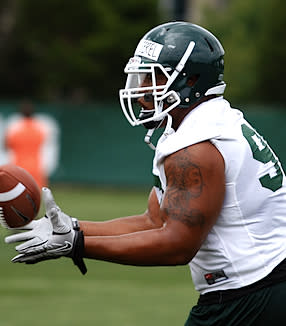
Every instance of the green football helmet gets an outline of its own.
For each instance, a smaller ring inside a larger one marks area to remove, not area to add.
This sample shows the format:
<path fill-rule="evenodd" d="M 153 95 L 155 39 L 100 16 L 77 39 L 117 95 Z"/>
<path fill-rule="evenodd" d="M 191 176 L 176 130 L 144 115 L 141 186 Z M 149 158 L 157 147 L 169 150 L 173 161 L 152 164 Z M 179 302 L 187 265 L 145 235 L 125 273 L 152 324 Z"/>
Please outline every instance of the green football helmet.
<path fill-rule="evenodd" d="M 160 25 L 149 31 L 140 41 L 135 51 L 134 57 L 130 59 L 125 68 L 124 72 L 128 74 L 125 88 L 119 91 L 121 107 L 128 121 L 134 126 L 143 124 L 146 128 L 151 129 L 159 125 L 169 112 L 176 107 L 187 108 L 201 100 L 204 97 L 210 95 L 223 95 L 226 86 L 223 80 L 224 64 L 224 51 L 222 46 L 216 37 L 211 33 L 200 26 L 185 22 L 173 22 Z M 143 96 L 146 101 L 149 100 L 154 102 L 154 110 L 145 110 L 142 108 L 136 108 L 136 100 Z M 156 74 L 158 72 L 165 75 L 167 81 L 165 85 L 156 85 Z M 140 87 L 147 74 L 151 74 L 152 86 L 144 87 Z M 196 76 L 196 83 L 190 87 L 188 82 L 191 76 Z"/>

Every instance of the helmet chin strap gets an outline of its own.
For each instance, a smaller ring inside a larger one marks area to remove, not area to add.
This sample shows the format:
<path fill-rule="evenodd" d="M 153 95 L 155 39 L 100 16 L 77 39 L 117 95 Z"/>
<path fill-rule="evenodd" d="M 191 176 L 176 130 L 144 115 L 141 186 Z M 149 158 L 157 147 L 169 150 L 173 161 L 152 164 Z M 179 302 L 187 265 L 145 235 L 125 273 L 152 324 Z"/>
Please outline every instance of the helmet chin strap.
<path fill-rule="evenodd" d="M 151 129 L 148 129 L 148 130 L 144 138 L 144 142 L 153 150 L 157 149 L 156 148 L 152 142 L 151 143 L 151 138 L 155 130 L 155 128 Z"/>
<path fill-rule="evenodd" d="M 155 145 L 151 142 L 151 138 L 155 130 L 161 126 L 159 125 L 157 128 L 149 129 L 146 134 L 144 138 L 144 142 L 153 150 L 157 149 L 156 148 Z M 172 116 L 169 114 L 167 114 L 167 122 L 166 127 L 163 134 L 168 135 L 168 131 L 171 129 L 172 123 Z M 163 122 L 164 119 L 163 118 L 160 124 Z"/>

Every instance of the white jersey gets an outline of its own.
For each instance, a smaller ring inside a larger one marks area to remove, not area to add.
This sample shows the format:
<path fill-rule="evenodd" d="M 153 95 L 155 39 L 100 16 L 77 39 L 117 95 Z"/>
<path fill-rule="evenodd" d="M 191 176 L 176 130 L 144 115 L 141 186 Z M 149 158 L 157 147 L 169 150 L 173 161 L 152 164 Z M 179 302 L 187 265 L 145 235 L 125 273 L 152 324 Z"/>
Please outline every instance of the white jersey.
<path fill-rule="evenodd" d="M 157 188 L 157 195 L 160 203 L 166 184 L 166 177 L 164 171 L 164 159 L 169 155 L 185 147 L 208 140 L 216 147 L 224 158 L 226 187 L 225 199 L 219 217 L 196 255 L 189 264 L 195 288 L 202 294 L 212 291 L 239 288 L 254 283 L 269 274 L 286 256 L 286 189 L 284 172 L 277 158 L 266 142 L 247 122 L 240 111 L 231 108 L 228 102 L 221 97 L 202 103 L 187 115 L 176 132 L 168 127 L 158 141 L 153 164 L 153 174 L 159 177 L 162 191 Z"/>

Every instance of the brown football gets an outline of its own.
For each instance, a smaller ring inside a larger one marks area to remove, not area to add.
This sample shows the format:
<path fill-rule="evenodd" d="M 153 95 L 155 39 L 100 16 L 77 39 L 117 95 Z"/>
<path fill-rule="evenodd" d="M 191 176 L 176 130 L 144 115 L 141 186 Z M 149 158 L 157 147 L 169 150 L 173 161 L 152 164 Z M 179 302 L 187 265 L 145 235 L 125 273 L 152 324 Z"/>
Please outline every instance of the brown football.
<path fill-rule="evenodd" d="M 41 203 L 41 194 L 40 189 L 32 175 L 22 168 L 13 164 L 8 164 L 0 166 L 0 222 L 4 227 L 13 228 L 21 227 L 27 224 L 37 216 Z"/>

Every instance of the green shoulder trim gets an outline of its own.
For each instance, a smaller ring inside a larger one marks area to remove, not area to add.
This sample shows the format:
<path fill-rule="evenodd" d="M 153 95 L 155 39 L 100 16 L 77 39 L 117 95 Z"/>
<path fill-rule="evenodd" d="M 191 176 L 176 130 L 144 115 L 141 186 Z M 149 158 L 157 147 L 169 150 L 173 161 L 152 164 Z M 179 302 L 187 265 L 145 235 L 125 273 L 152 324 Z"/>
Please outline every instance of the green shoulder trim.
<path fill-rule="evenodd" d="M 160 189 L 160 190 L 164 190 L 162 188 L 161 182 L 158 176 L 154 175 L 153 174 L 154 178 L 154 186 Z"/>

